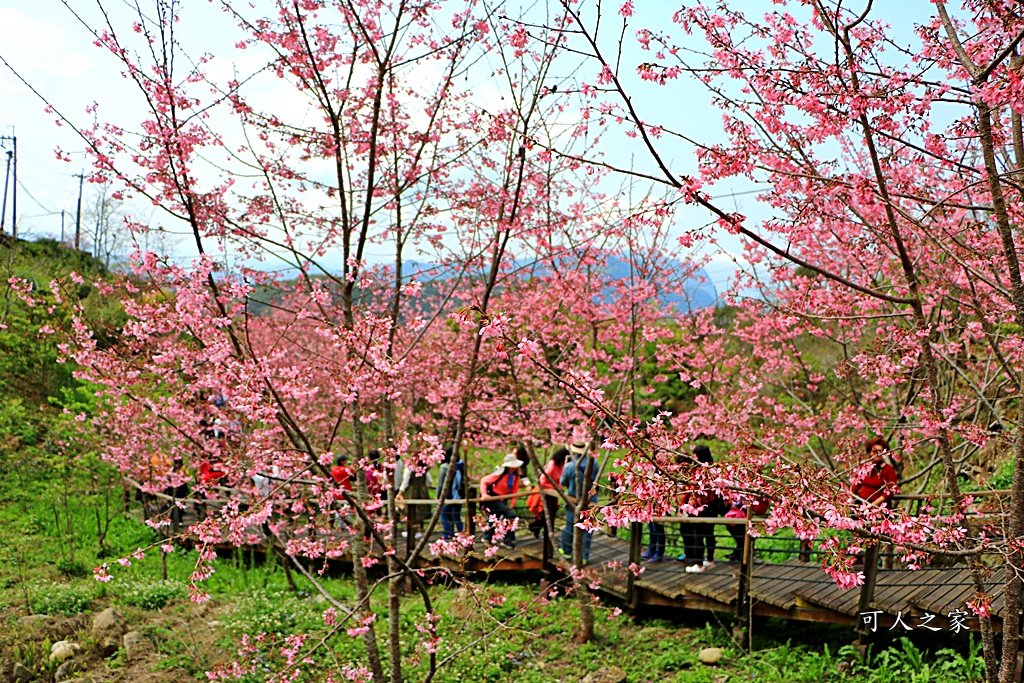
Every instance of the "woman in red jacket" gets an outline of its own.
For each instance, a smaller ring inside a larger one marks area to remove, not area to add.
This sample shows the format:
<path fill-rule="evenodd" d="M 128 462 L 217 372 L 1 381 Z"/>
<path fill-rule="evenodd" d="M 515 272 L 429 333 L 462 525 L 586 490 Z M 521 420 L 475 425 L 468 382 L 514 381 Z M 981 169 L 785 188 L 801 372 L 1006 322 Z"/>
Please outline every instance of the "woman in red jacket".
<path fill-rule="evenodd" d="M 480 489 L 481 496 L 486 498 L 516 494 L 519 490 L 522 481 L 529 486 L 529 481 L 522 479 L 519 468 L 523 466 L 523 461 L 518 459 L 515 455 L 509 453 L 495 471 L 482 478 Z M 515 520 L 517 516 L 512 509 L 515 504 L 515 498 L 503 499 L 486 501 L 481 503 L 481 507 L 487 512 L 489 517 L 498 519 Z M 502 542 L 510 548 L 515 548 L 515 531 L 510 529 L 506 532 Z M 492 523 L 484 534 L 484 542 L 491 543 L 496 530 Z"/>
<path fill-rule="evenodd" d="M 559 497 L 545 494 L 546 490 L 555 490 L 560 488 L 560 481 L 566 459 L 569 455 L 569 450 L 563 447 L 555 451 L 551 458 L 545 466 L 539 478 L 539 486 L 540 500 L 537 508 L 531 508 L 531 512 L 535 513 L 535 517 L 530 523 L 528 527 L 535 538 L 539 538 L 540 533 L 546 524 L 546 519 L 558 519 Z"/>
<path fill-rule="evenodd" d="M 890 449 L 887 441 L 880 437 L 874 437 L 866 442 L 865 447 L 867 454 L 873 458 L 873 466 L 870 472 L 866 477 L 852 485 L 851 490 L 858 497 L 876 505 L 885 506 L 890 502 L 895 490 L 898 478 L 896 470 L 893 465 L 885 461 L 885 455 Z"/>

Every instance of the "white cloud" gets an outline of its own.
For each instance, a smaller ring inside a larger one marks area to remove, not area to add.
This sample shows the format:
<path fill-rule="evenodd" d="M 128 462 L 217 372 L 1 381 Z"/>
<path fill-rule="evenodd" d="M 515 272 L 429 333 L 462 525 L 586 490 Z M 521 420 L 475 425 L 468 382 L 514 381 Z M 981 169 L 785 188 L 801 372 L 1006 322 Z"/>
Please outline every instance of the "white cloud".
<path fill-rule="evenodd" d="M 3 47 L 3 54 L 16 68 L 25 67 L 26 76 L 43 76 L 60 80 L 80 78 L 91 69 L 92 64 L 86 53 L 70 48 L 68 32 L 61 26 L 52 21 L 33 18 L 14 8 L 0 6 L 0 43 Z"/>

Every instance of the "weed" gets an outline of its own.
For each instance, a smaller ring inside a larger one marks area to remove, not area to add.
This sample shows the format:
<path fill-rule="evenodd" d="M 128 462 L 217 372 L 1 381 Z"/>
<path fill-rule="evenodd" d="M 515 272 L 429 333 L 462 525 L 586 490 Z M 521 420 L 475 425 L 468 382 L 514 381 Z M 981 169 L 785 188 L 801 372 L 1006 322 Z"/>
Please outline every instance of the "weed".
<path fill-rule="evenodd" d="M 187 586 L 182 582 L 173 580 L 161 581 L 125 581 L 114 585 L 111 589 L 116 598 L 122 603 L 139 607 L 149 610 L 156 610 L 161 609 L 174 600 L 184 598 L 187 594 Z"/>
<path fill-rule="evenodd" d="M 83 612 L 95 597 L 95 592 L 92 586 L 79 584 L 48 583 L 50 584 L 34 584 L 28 588 L 29 603 L 33 612 L 39 614 L 52 614 L 73 615 Z"/>

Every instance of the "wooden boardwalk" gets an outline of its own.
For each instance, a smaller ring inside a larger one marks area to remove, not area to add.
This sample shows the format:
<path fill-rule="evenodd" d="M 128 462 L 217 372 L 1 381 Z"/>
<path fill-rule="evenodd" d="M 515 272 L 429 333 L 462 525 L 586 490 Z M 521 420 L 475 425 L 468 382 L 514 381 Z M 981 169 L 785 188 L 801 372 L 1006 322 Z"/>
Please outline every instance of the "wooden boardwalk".
<path fill-rule="evenodd" d="M 643 565 L 643 571 L 634 579 L 631 596 L 628 584 L 629 540 L 600 533 L 594 533 L 590 565 L 601 580 L 600 590 L 634 606 L 644 605 L 735 613 L 739 590 L 741 564 L 737 562 L 717 562 L 703 573 L 686 573 L 682 564 L 671 560 Z M 756 616 L 860 626 L 861 589 L 843 590 L 837 586 L 818 564 L 795 559 L 783 563 L 772 564 L 755 561 L 752 567 L 749 590 L 750 614 Z M 936 615 L 927 625 L 944 629 L 949 627 L 948 614 L 955 610 L 966 610 L 966 602 L 974 598 L 975 592 L 967 567 L 927 568 L 914 571 L 903 569 L 878 569 L 872 598 L 868 601 L 868 609 L 881 612 L 878 616 L 878 629 L 889 629 L 901 613 L 904 622 L 916 629 L 928 613 Z M 996 630 L 1000 630 L 1004 604 L 1001 588 L 1003 575 L 1000 569 L 992 572 L 987 584 L 997 590 L 991 606 Z M 516 547 L 523 555 L 539 561 L 542 554 L 542 542 L 532 538 Z M 977 620 L 969 617 L 965 623 L 974 631 L 978 628 Z"/>
<path fill-rule="evenodd" d="M 966 603 L 977 595 L 967 568 L 877 569 L 873 587 L 841 590 L 816 563 L 794 559 L 781 563 L 763 563 L 753 552 L 747 591 L 741 591 L 742 563 L 719 561 L 702 573 L 685 573 L 683 564 L 668 559 L 655 564 L 639 562 L 640 573 L 630 576 L 630 533 L 637 533 L 638 524 L 623 538 L 594 532 L 589 567 L 599 581 L 599 592 L 625 602 L 631 609 L 643 606 L 720 612 L 751 617 L 769 617 L 857 626 L 862 624 L 862 611 L 876 612 L 878 630 L 904 631 L 896 621 L 897 617 L 916 630 L 929 613 L 935 616 L 926 626 L 946 630 L 951 626 L 948 615 L 955 610 L 967 611 Z M 555 552 L 551 558 L 544 558 L 544 536 L 535 540 L 525 529 L 519 531 L 515 549 L 501 547 L 490 558 L 478 533 L 475 547 L 453 556 L 438 556 L 426 551 L 417 563 L 417 568 L 440 567 L 455 572 L 545 572 L 550 576 L 567 574 L 564 560 Z M 995 630 L 1001 631 L 1004 604 L 1002 589 L 1003 569 L 994 569 L 987 579 L 987 588 L 993 596 L 991 608 Z M 978 631 L 977 618 L 968 617 L 966 627 Z M 268 549 L 265 541 L 248 547 L 264 553 Z M 191 510 L 182 521 L 186 526 L 197 521 Z M 405 556 L 407 543 L 401 538 L 397 549 L 400 556 Z M 436 531 L 430 541 L 440 538 Z M 339 561 L 352 562 L 345 556 Z M 737 604 L 745 600 L 742 610 Z"/>

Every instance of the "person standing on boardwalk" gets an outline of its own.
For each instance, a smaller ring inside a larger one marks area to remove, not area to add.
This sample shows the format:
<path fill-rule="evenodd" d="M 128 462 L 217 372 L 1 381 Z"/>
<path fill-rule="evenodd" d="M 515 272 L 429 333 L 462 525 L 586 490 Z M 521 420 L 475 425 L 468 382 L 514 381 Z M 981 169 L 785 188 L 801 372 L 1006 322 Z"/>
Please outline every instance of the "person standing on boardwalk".
<path fill-rule="evenodd" d="M 575 442 L 569 446 L 571 458 L 565 465 L 560 482 L 567 495 L 574 499 L 574 505 L 567 506 L 566 524 L 562 531 L 559 553 L 566 558 L 572 558 L 574 535 L 578 521 L 577 512 L 581 505 L 585 508 L 596 504 L 598 499 L 595 485 L 601 475 L 598 462 L 589 454 L 590 444 L 585 442 Z M 592 532 L 580 529 L 578 533 L 583 533 L 583 562 L 588 563 L 592 539 Z M 586 497 L 584 501 L 579 500 Z"/>
<path fill-rule="evenodd" d="M 695 527 L 692 523 L 680 522 L 679 527 L 684 549 L 684 553 L 677 557 L 675 561 L 687 564 L 694 562 L 697 554 L 696 531 Z M 675 463 L 678 469 L 678 476 L 683 479 L 688 478 L 691 467 L 696 465 L 696 460 L 679 452 L 675 457 Z M 678 502 L 680 505 L 689 503 L 689 494 L 684 494 Z M 685 513 L 680 513 L 684 516 L 692 516 Z"/>
<path fill-rule="evenodd" d="M 687 567 L 685 571 L 689 573 L 697 573 L 702 572 L 713 565 L 716 546 L 715 529 L 715 523 L 695 523 L 693 532 L 694 548 L 693 565 Z M 721 516 L 724 512 L 724 503 L 721 497 L 713 491 L 691 493 L 690 502 L 691 507 L 700 508 L 696 517 L 705 518 L 713 518 Z M 694 450 L 694 455 L 700 466 L 709 466 L 715 462 L 709 448 L 705 445 L 699 445 Z"/>
<path fill-rule="evenodd" d="M 559 504 L 559 499 L 557 495 L 546 495 L 547 491 L 555 491 L 560 488 L 560 483 L 566 460 L 569 455 L 569 450 L 562 446 L 554 452 L 538 478 L 539 504 L 530 510 L 536 515 L 529 525 L 529 529 L 535 538 L 538 538 L 548 519 L 554 520 L 557 516 Z"/>
<path fill-rule="evenodd" d="M 450 540 L 454 538 L 456 533 L 461 533 L 465 527 L 461 518 L 462 506 L 461 501 L 466 498 L 465 464 L 461 460 L 453 464 L 451 462 L 454 450 L 451 446 L 444 450 L 444 458 L 440 466 L 436 488 L 435 497 L 440 500 L 442 498 L 443 488 L 448 478 L 449 470 L 454 469 L 449 489 L 446 497 L 447 501 L 443 508 L 440 515 L 442 526 L 442 540 Z"/>
<path fill-rule="evenodd" d="M 529 485 L 529 481 L 522 479 L 519 468 L 523 465 L 523 461 L 517 458 L 515 454 L 509 453 L 504 458 L 501 464 L 491 473 L 481 479 L 480 492 L 485 498 L 505 496 L 518 493 L 521 483 Z M 515 498 L 510 499 L 484 500 L 480 506 L 487 512 L 489 517 L 493 516 L 496 520 L 515 520 L 517 516 L 512 509 L 515 504 Z M 511 548 L 515 548 L 515 529 L 509 529 L 505 534 L 502 543 Z M 495 527 L 490 523 L 484 535 L 484 541 L 490 544 L 495 533 Z"/>
<path fill-rule="evenodd" d="M 421 472 L 417 473 L 410 462 L 404 463 L 402 478 L 396 497 L 397 501 L 408 497 L 413 500 L 425 500 L 430 498 L 430 489 L 435 485 L 429 470 L 425 469 Z M 411 529 L 422 525 L 423 521 L 429 518 L 431 513 L 430 504 L 414 503 L 406 506 L 408 519 Z"/>

